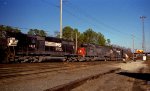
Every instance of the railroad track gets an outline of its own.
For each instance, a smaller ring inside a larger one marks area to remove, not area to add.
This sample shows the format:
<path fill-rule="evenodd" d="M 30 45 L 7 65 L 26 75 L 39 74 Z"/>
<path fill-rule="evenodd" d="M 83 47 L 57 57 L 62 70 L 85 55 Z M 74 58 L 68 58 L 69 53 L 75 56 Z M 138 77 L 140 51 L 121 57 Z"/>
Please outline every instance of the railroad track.
<path fill-rule="evenodd" d="M 66 63 L 60 62 L 62 63 L 58 62 L 60 63 L 36 63 L 30 64 L 32 63 L 26 64 L 10 64 L 0 65 L 0 79 L 5 79 L 19 77 L 27 76 L 32 75 L 36 75 L 46 73 L 53 73 L 62 72 L 66 70 L 67 71 L 71 71 L 83 69 L 87 67 L 96 65 L 101 64 L 111 64 L 115 62 L 106 62 L 102 61 L 100 62 L 74 62 L 70 63 L 72 62 L 67 63 L 65 62 Z"/>

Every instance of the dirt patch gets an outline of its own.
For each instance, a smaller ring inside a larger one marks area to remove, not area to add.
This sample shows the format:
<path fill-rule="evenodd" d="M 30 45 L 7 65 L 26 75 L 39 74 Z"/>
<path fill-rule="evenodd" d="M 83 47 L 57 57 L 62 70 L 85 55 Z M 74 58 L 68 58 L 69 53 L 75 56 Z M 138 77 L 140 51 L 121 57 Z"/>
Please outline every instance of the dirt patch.
<path fill-rule="evenodd" d="M 150 67 L 150 59 L 144 62 L 144 63 L 148 65 L 149 69 Z"/>
<path fill-rule="evenodd" d="M 146 74 L 148 75 L 142 76 L 144 79 L 136 79 L 133 86 L 133 91 L 150 91 L 150 60 L 148 60 L 144 62 L 145 65 L 146 63 L 147 67 L 140 70 L 140 73 L 142 74 Z"/>

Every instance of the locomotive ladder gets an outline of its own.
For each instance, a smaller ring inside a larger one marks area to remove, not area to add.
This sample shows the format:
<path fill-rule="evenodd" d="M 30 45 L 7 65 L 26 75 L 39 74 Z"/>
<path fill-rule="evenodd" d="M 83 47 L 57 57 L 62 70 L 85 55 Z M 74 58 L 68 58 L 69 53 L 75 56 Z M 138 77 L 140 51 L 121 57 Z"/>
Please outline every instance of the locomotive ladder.
<path fill-rule="evenodd" d="M 13 62 L 15 61 L 15 50 L 14 46 L 8 46 L 7 53 L 6 63 Z"/>

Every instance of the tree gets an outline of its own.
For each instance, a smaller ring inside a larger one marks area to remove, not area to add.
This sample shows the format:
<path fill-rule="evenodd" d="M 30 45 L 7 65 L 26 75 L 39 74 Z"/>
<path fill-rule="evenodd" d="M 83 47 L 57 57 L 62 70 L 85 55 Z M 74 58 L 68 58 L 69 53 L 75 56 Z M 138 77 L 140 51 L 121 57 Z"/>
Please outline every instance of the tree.
<path fill-rule="evenodd" d="M 82 45 L 80 44 L 85 43 L 84 41 L 85 37 L 83 33 L 82 32 L 79 36 L 78 34 L 78 45 Z"/>
<path fill-rule="evenodd" d="M 70 27 L 71 26 L 67 26 L 63 28 L 63 39 L 67 39 L 70 40 L 75 41 L 76 37 L 76 33 L 77 34 L 78 44 L 79 45 L 83 43 L 91 43 L 99 45 L 104 45 L 102 46 L 106 45 L 106 40 L 103 34 L 95 32 L 90 28 L 85 31 L 86 32 L 80 33 L 78 30 L 78 29 Z M 59 37 L 58 34 L 59 36 L 58 32 L 55 33 L 58 35 L 55 36 Z"/>
<path fill-rule="evenodd" d="M 107 39 L 107 43 L 110 47 L 111 40 L 110 42 L 110 39 Z"/>
<path fill-rule="evenodd" d="M 67 26 L 63 28 L 63 38 L 65 39 L 72 40 L 73 36 L 72 37 L 73 33 L 73 28 L 69 27 L 71 26 Z"/>
<path fill-rule="evenodd" d="M 39 32 L 40 36 L 47 36 L 47 34 L 44 30 L 40 30 Z"/>
<path fill-rule="evenodd" d="M 106 42 L 105 38 L 103 34 L 94 32 L 92 29 L 87 29 L 84 33 L 83 31 L 83 35 L 81 35 L 81 37 L 79 38 L 81 38 L 83 43 L 91 43 L 99 45 L 103 45 L 104 46 Z"/>
<path fill-rule="evenodd" d="M 14 28 L 10 26 L 8 26 L 0 25 L 0 31 L 4 31 L 15 32 L 20 32 L 22 31 L 16 28 Z"/>
<path fill-rule="evenodd" d="M 54 36 L 58 38 L 60 37 L 60 32 L 56 30 L 55 32 L 54 30 Z"/>
<path fill-rule="evenodd" d="M 5 32 L 21 32 L 21 30 L 19 30 L 19 29 L 8 26 L 0 25 L 0 38 L 5 38 L 7 33 Z"/>
<path fill-rule="evenodd" d="M 76 38 L 76 33 L 77 35 L 77 40 L 78 38 L 79 40 L 80 33 L 76 27 L 73 31 L 72 36 L 73 36 L 73 40 L 75 40 Z"/>
<path fill-rule="evenodd" d="M 78 32 L 78 29 L 74 28 L 76 29 L 71 28 L 73 27 L 67 26 L 63 28 L 63 38 L 66 39 L 74 41 L 76 38 L 76 33 L 79 37 L 80 36 L 80 32 Z"/>
<path fill-rule="evenodd" d="M 30 29 L 28 32 L 28 34 L 33 35 L 46 36 L 47 36 L 47 33 L 43 30 L 34 29 Z"/>
<path fill-rule="evenodd" d="M 83 31 L 84 39 L 84 43 L 94 43 L 95 42 L 95 38 L 96 34 L 92 29 L 87 29 L 84 33 Z"/>
<path fill-rule="evenodd" d="M 96 44 L 104 46 L 106 45 L 106 40 L 104 36 L 104 35 L 99 32 L 98 34 L 97 32 L 97 40 Z"/>

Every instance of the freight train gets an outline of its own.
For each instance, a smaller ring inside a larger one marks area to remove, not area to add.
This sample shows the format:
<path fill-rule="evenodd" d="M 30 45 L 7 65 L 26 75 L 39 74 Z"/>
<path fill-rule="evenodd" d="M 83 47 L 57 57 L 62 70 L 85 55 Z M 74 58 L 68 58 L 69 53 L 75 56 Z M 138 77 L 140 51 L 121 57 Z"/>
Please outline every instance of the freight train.
<path fill-rule="evenodd" d="M 71 61 L 84 61 L 103 60 L 122 60 L 122 59 L 124 55 L 124 51 L 120 49 L 110 47 L 106 46 L 101 46 L 93 44 L 88 44 L 90 43 L 79 45 L 76 51 L 75 48 L 76 50 L 75 42 L 73 41 L 62 39 L 54 37 L 44 37 L 36 35 L 30 35 L 19 32 L 4 32 L 3 34 L 3 38 L 1 38 L 1 42 L 0 45 L 5 47 L 3 51 L 4 55 L 5 53 L 5 58 L 3 62 L 3 63 L 16 62 L 41 62 L 51 60 L 51 59 L 54 60 Z"/>

